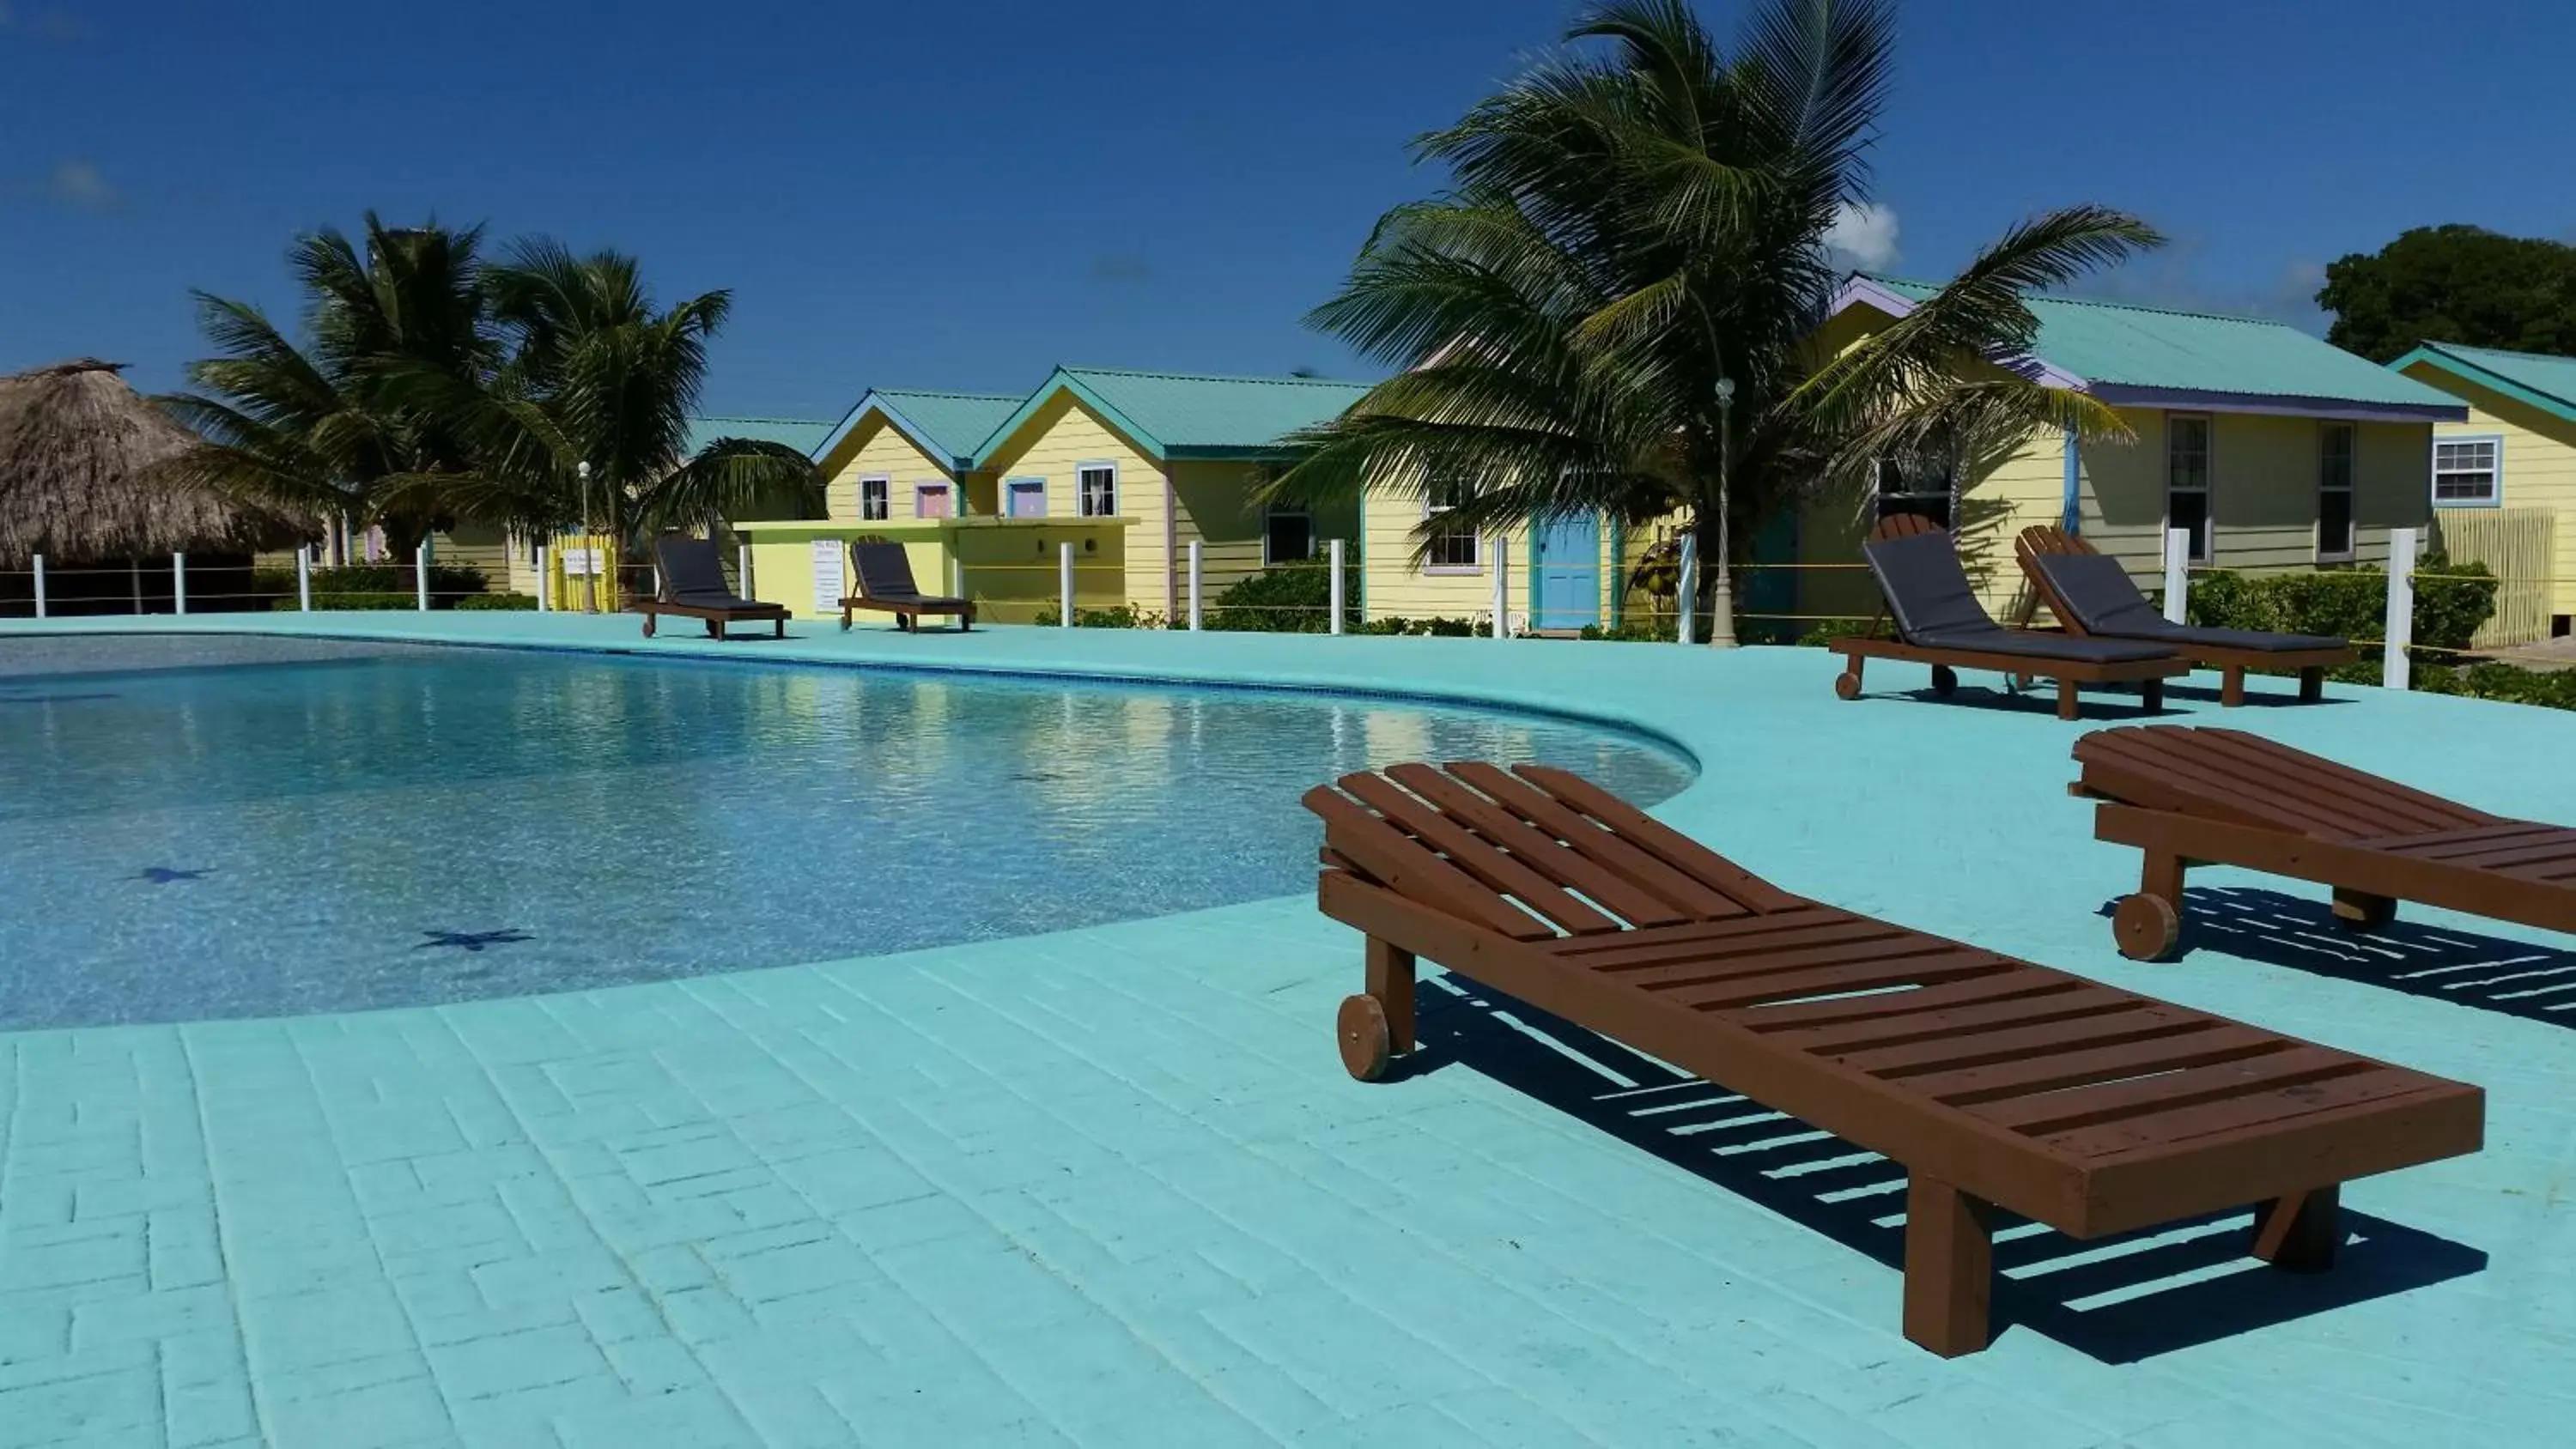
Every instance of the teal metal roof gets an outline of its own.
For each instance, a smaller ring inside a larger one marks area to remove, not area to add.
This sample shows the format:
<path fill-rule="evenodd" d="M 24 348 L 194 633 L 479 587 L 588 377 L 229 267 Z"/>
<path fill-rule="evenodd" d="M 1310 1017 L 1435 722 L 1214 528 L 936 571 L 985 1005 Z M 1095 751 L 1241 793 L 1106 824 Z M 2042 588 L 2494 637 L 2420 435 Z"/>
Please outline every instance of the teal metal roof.
<path fill-rule="evenodd" d="M 2456 409 L 2457 400 L 2284 323 L 2074 298 L 2032 295 L 2026 301 L 2041 325 L 2035 351 L 2040 361 L 2106 401 L 2184 401 L 2167 395 L 2225 395 L 2252 404 L 2352 404 L 2367 409 Z M 1862 279 L 1908 303 L 1926 300 L 1939 290 L 1936 285 L 1863 275 Z"/>
<path fill-rule="evenodd" d="M 694 417 L 689 419 L 685 450 L 690 456 L 720 438 L 738 438 L 779 443 L 810 453 L 832 430 L 833 424 L 821 421 L 747 417 Z"/>
<path fill-rule="evenodd" d="M 2426 342 L 2388 365 L 2393 371 L 2402 371 L 2420 363 L 2511 397 L 2564 420 L 2576 422 L 2576 358 L 2468 346 L 2445 342 Z"/>
<path fill-rule="evenodd" d="M 1024 394 L 880 388 L 868 390 L 837 424 L 827 426 L 807 451 L 818 462 L 828 456 L 873 410 L 927 453 L 952 471 L 971 469 L 976 448 L 1023 400 Z"/>
<path fill-rule="evenodd" d="M 994 429 L 978 453 L 987 459 L 997 446 L 1060 391 L 1068 391 L 1157 458 L 1258 456 L 1279 451 L 1289 434 L 1340 415 L 1369 391 L 1370 384 L 1291 377 L 1243 377 L 1095 368 L 1063 367 Z"/>

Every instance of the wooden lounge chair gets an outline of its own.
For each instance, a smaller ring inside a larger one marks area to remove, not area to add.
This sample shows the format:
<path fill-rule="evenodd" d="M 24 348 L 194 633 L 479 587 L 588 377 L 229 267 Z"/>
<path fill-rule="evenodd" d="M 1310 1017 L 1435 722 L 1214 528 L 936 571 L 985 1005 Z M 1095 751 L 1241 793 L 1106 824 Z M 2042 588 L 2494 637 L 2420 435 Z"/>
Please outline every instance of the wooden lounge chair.
<path fill-rule="evenodd" d="M 1995 622 L 1977 600 L 1947 532 L 1920 515 L 1899 514 L 1880 521 L 1864 544 L 1864 555 L 1885 599 L 1880 618 L 1893 618 L 1898 638 L 1876 638 L 1877 619 L 1868 634 L 1835 639 L 1830 645 L 1847 663 L 1834 688 L 1841 699 L 1859 698 L 1866 658 L 1885 658 L 1931 664 L 1934 693 L 1946 697 L 1956 686 L 1956 668 L 1995 669 L 2017 681 L 2026 675 L 2056 679 L 2059 718 L 2078 719 L 2080 684 L 2138 683 L 2148 710 L 2161 708 L 2161 680 L 2188 672 L 2189 663 L 2165 646 L 2008 629 Z"/>
<path fill-rule="evenodd" d="M 1366 991 L 1343 1002 L 1337 1026 L 1345 1067 L 1367 1081 L 1414 1044 L 1415 962 L 1423 957 L 1896 1161 L 1909 1173 L 1903 1323 L 1907 1338 L 1945 1357 L 1987 1344 L 1993 1204 L 2084 1239 L 2260 1203 L 2253 1254 L 2284 1268 L 2324 1268 L 2338 1245 L 2337 1190 L 2342 1181 L 2477 1150 L 2484 1120 L 2481 1089 L 2320 1046 L 1818 904 L 1777 889 L 1577 776 L 1552 768 L 1414 764 L 1349 776 L 1304 798 L 1325 823 L 1320 909 L 1366 935 Z"/>
<path fill-rule="evenodd" d="M 711 540 L 673 535 L 656 540 L 658 583 L 656 597 L 633 606 L 644 616 L 643 636 L 655 637 L 658 616 L 667 614 L 703 620 L 710 638 L 725 639 L 729 625 L 738 622 L 773 622 L 778 639 L 784 637 L 784 623 L 792 616 L 784 606 L 741 598 L 734 594 L 724 578 L 719 551 Z"/>
<path fill-rule="evenodd" d="M 2141 890 L 2117 903 L 2112 923 L 2120 951 L 2136 960 L 2162 959 L 2178 942 L 2186 868 L 2194 864 L 2229 864 L 2328 885 L 2337 917 L 2362 930 L 2386 925 L 2401 899 L 2563 932 L 2576 932 L 2576 829 L 2492 815 L 2241 731 L 2206 727 L 2152 726 L 2098 730 L 2079 738 L 2073 752 L 2083 769 L 2071 793 L 2096 800 L 2096 838 L 2142 849 Z"/>
<path fill-rule="evenodd" d="M 2084 637 L 2133 640 L 2170 646 L 2193 664 L 2222 671 L 2221 706 L 2242 705 L 2248 670 L 2296 671 L 2301 702 L 2320 701 L 2325 669 L 2355 662 L 2360 652 L 2345 638 L 2178 625 L 2164 618 L 2136 587 L 2123 565 L 2052 524 L 2023 529 L 2016 542 L 2016 556 L 2033 589 L 2069 634 Z"/>
<path fill-rule="evenodd" d="M 957 618 L 961 631 L 971 631 L 975 610 L 973 602 L 961 598 L 923 595 L 918 590 L 905 548 L 897 542 L 859 541 L 851 543 L 850 551 L 855 587 L 851 595 L 840 600 L 842 631 L 850 630 L 854 610 L 877 610 L 895 613 L 898 628 L 917 630 L 921 616 L 951 615 Z"/>

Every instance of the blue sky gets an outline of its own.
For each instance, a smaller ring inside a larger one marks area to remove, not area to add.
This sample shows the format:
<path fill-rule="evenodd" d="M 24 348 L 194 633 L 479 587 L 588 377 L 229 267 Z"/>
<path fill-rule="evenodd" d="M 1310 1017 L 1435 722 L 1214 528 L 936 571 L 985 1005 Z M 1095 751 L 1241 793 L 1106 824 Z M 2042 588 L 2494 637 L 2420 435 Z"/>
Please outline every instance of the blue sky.
<path fill-rule="evenodd" d="M 1449 120 L 1545 46 L 1577 6 L 1564 0 L 1273 0 L 1269 3 L 672 4 L 449 1 L 398 9 L 344 0 L 0 0 L 0 371 L 86 353 L 130 362 L 141 387 L 170 388 L 198 346 L 186 292 L 196 286 L 294 313 L 280 257 L 292 234 L 376 209 L 390 220 L 488 221 L 496 238 L 534 231 L 639 253 L 665 300 L 719 286 L 736 294 L 704 400 L 712 411 L 832 418 L 870 384 L 1019 390 L 1059 362 L 1250 372 L 1369 370 L 1299 318 L 1337 282 L 1376 215 L 1439 182 L 1407 161 L 1406 139 Z M 2419 0 L 2160 0 L 2147 20 L 2123 0 L 1912 0 L 1877 162 L 1877 212 L 1854 235 L 1871 261 L 1910 275 L 1943 275 L 2018 216 L 2088 199 L 2139 211 L 2175 237 L 2172 249 L 2096 289 L 2141 300 L 2304 319 L 2323 263 L 2419 224 L 2463 220 L 2510 232 L 2576 238 L 2564 146 L 2576 129 L 2576 20 L 2562 4 L 2488 0 L 2474 26 Z M 1712 1 L 1702 14 L 1730 31 L 1738 6 Z"/>

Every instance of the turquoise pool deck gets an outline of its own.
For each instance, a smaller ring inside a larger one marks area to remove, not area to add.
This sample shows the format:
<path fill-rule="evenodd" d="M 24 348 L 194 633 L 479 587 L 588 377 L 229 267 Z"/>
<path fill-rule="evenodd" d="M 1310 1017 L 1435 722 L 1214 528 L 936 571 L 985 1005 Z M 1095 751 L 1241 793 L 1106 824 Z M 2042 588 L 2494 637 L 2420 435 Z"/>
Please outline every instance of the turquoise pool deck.
<path fill-rule="evenodd" d="M 1333 1053 L 1332 1009 L 1359 982 L 1359 943 L 1299 897 L 1027 939 L 577 994 L 338 1016 L 0 1035 L 0 1444 L 166 1445 L 1488 1444 L 2144 1445 L 2565 1443 L 2576 1412 L 2576 956 L 2549 936 L 2415 909 L 2381 942 L 2339 936 L 2314 891 L 2221 870 L 2196 874 L 2193 954 L 2156 967 L 2117 958 L 2100 908 L 2135 883 L 2136 854 L 2092 843 L 2088 809 L 2063 795 L 2079 726 L 1978 690 L 1949 705 L 1914 697 L 1922 671 L 1881 665 L 1864 702 L 1835 701 L 1819 651 L 999 629 L 961 637 L 794 625 L 789 641 L 640 640 L 633 619 L 439 613 L 0 624 L 0 630 L 235 630 L 1393 690 L 1574 711 L 1665 735 L 1699 757 L 1703 777 L 1657 813 L 1795 891 L 2487 1087 L 2487 1150 L 2347 1188 L 2351 1242 L 2332 1274 L 2279 1276 L 2238 1257 L 2244 1215 L 2102 1246 L 2019 1229 L 1999 1245 L 2001 1337 L 1984 1355 L 1942 1362 L 1898 1336 L 1901 1191 L 1887 1165 L 1575 1032 L 1442 984 L 1425 995 L 1426 1069 L 1375 1087 L 1349 1081 Z M 2500 811 L 2576 821 L 2576 715 L 2333 686 L 2327 705 L 2227 711 L 2234 723 Z M 746 873 L 730 890 L 828 891 L 830 872 Z M 2175 698 L 2192 719 L 2220 717 L 2207 679 Z"/>

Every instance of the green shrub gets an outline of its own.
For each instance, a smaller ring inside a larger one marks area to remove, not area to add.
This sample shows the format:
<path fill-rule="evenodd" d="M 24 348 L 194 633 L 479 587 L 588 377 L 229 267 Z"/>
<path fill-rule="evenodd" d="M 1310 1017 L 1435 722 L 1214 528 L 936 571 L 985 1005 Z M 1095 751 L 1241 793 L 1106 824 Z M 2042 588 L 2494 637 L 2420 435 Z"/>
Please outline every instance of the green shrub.
<path fill-rule="evenodd" d="M 1597 624 L 1584 626 L 1579 635 L 1581 639 L 1632 642 L 1669 642 L 1675 640 L 1679 624 L 1675 615 L 1630 614 L 1617 624 L 1605 627 Z"/>
<path fill-rule="evenodd" d="M 1398 616 L 1390 616 L 1368 621 L 1356 627 L 1356 632 L 1369 635 L 1398 636 L 1474 637 L 1489 633 L 1488 629 L 1469 619 L 1442 617 L 1415 619 Z"/>
<path fill-rule="evenodd" d="M 1206 629 L 1240 632 L 1329 632 L 1330 613 L 1330 561 L 1312 560 L 1278 566 L 1240 580 L 1220 592 L 1205 617 Z M 1346 561 L 1344 572 L 1345 630 L 1360 627 L 1360 571 L 1356 561 Z"/>
<path fill-rule="evenodd" d="M 1802 647 L 1823 647 L 1840 638 L 1867 633 L 1872 621 L 1855 618 L 1847 619 L 1829 619 L 1817 622 L 1794 640 L 1795 645 Z"/>
<path fill-rule="evenodd" d="M 453 607 L 464 611 L 535 611 L 539 603 L 534 596 L 514 593 L 483 593 L 464 596 L 456 600 Z"/>
<path fill-rule="evenodd" d="M 2372 565 L 2349 568 L 2256 575 L 2220 570 L 2194 576 L 2188 595 L 2188 619 L 2193 625 L 2375 639 L 2384 638 L 2387 588 L 2386 572 Z M 2492 615 L 2498 583 L 2482 564 L 2454 564 L 2438 553 L 2427 555 L 2418 567 L 2421 574 L 2453 576 L 2415 581 L 2413 641 L 2427 662 L 2439 663 L 2445 653 L 2467 649 L 2472 636 Z"/>
<path fill-rule="evenodd" d="M 312 568 L 310 574 L 314 609 L 388 609 L 416 607 L 417 572 L 411 565 L 386 563 Z M 484 594 L 489 582 L 478 568 L 433 564 L 428 571 L 432 608 L 453 607 L 459 598 Z M 253 571 L 251 593 L 271 598 L 270 610 L 294 611 L 298 606 L 297 578 L 293 569 L 260 568 Z M 396 597 L 400 602 L 381 602 Z"/>
<path fill-rule="evenodd" d="M 1074 623 L 1076 628 L 1138 629 L 1158 629 L 1166 626 L 1160 613 L 1125 604 L 1097 609 L 1077 608 Z M 1040 608 L 1032 620 L 1033 624 L 1046 627 L 1060 627 L 1063 617 L 1060 605 L 1050 604 Z"/>

